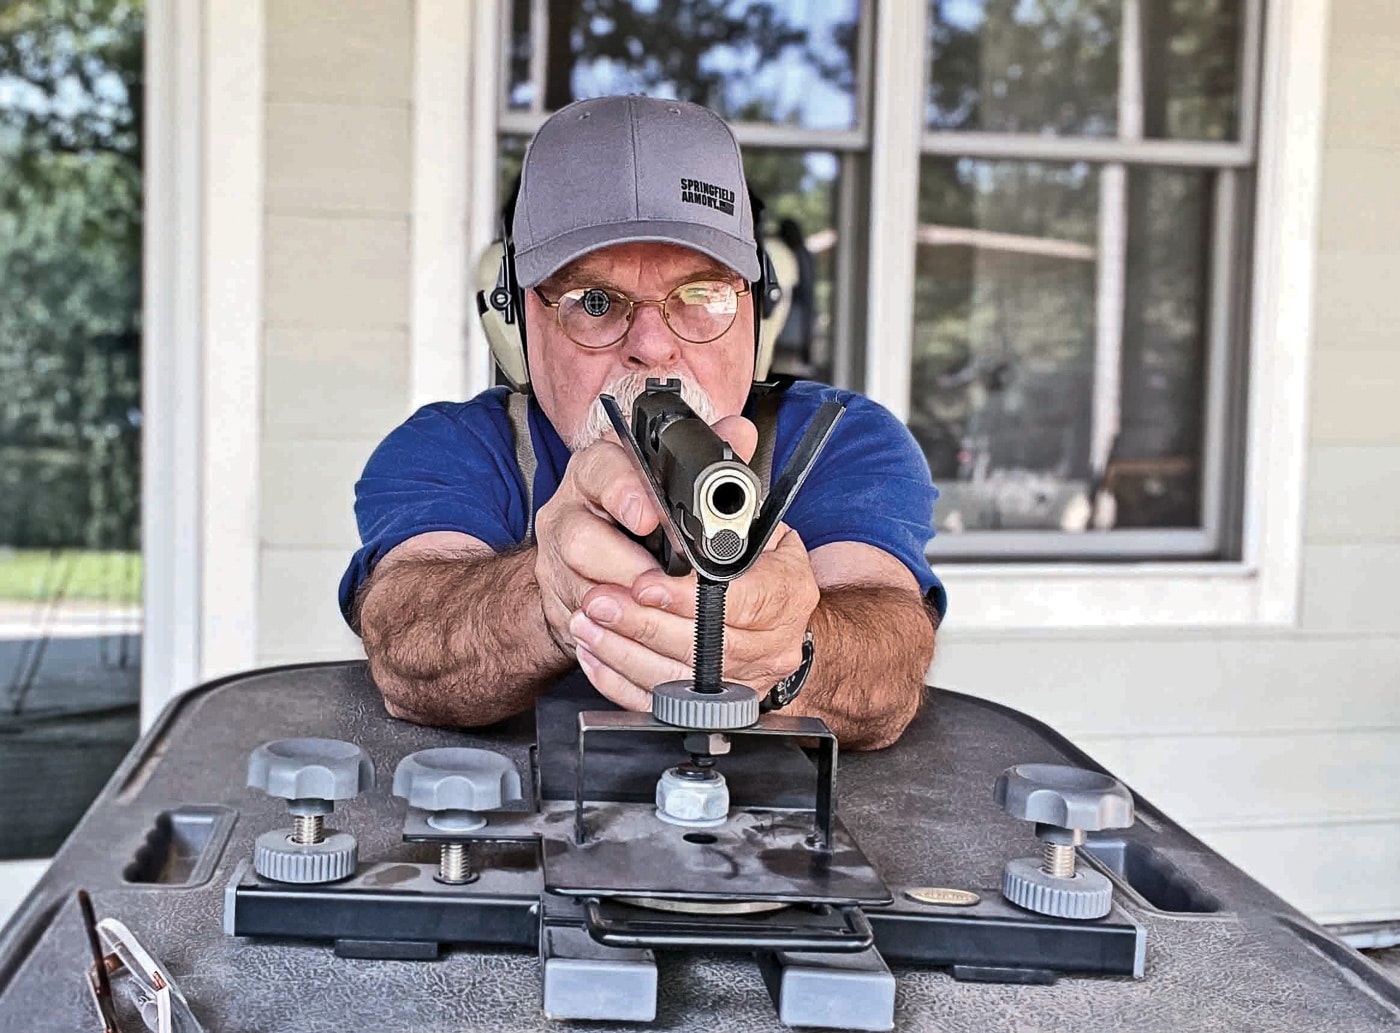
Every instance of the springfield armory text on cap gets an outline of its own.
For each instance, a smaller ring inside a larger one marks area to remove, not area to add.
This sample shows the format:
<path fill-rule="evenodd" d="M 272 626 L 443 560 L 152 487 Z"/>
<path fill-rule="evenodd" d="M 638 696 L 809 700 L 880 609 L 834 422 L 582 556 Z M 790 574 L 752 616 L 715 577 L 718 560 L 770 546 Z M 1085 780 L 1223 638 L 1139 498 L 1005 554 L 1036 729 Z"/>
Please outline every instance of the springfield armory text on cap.
<path fill-rule="evenodd" d="M 734 205 L 735 195 L 733 191 L 703 181 L 682 178 L 681 183 L 681 202 L 710 206 L 728 214 L 734 214 Z"/>

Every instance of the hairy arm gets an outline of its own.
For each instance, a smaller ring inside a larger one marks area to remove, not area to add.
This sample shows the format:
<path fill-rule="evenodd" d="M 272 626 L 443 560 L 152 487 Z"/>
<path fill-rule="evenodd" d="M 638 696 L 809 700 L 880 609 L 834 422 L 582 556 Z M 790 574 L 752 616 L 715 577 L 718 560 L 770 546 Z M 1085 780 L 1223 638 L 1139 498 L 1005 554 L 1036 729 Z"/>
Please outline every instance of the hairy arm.
<path fill-rule="evenodd" d="M 812 558 L 822 595 L 810 619 L 815 647 L 813 667 L 801 695 L 784 712 L 823 718 L 846 749 L 880 749 L 896 741 L 916 714 L 924 698 L 926 673 L 934 653 L 936 618 L 923 601 L 911 574 L 897 561 L 873 547 L 852 543 L 841 543 L 813 551 Z"/>
<path fill-rule="evenodd" d="M 554 642 L 543 619 L 539 586 L 535 578 L 535 548 L 521 548 L 498 554 L 474 537 L 452 532 L 436 532 L 415 537 L 388 553 L 360 595 L 357 617 L 372 675 L 392 716 L 425 724 L 467 726 L 491 724 L 528 708 L 539 694 L 573 664 L 573 657 Z"/>
<path fill-rule="evenodd" d="M 537 547 L 523 547 L 496 554 L 481 540 L 460 532 L 429 532 L 403 542 L 383 557 L 359 599 L 355 625 L 362 637 L 372 673 L 391 715 L 420 723 L 471 726 L 489 724 L 523 710 L 575 662 L 575 645 L 566 625 L 586 592 L 600 584 L 629 585 L 641 573 L 658 569 L 656 559 L 622 533 L 618 525 L 630 522 L 643 534 L 659 520 L 646 498 L 643 485 L 618 444 L 602 441 L 572 456 L 559 490 L 536 514 Z"/>

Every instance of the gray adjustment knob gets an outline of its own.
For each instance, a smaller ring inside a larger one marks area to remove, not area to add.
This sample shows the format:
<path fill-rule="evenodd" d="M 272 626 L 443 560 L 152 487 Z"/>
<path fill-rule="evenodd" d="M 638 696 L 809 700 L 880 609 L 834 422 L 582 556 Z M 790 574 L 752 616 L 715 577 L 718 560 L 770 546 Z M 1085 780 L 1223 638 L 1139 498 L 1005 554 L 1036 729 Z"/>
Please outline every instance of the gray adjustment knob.
<path fill-rule="evenodd" d="M 392 794 L 405 798 L 411 806 L 435 813 L 427 820 L 430 826 L 444 832 L 472 831 L 486 824 L 486 818 L 480 812 L 500 809 L 523 798 L 520 775 L 513 762 L 501 754 L 487 750 L 462 747 L 423 750 L 403 758 L 395 770 Z"/>
<path fill-rule="evenodd" d="M 295 823 L 292 830 L 276 830 L 260 835 L 255 843 L 254 870 L 265 878 L 292 883 L 320 883 L 346 878 L 355 871 L 358 845 L 351 834 L 323 828 L 324 816 L 332 812 L 334 801 L 352 799 L 374 784 L 374 767 L 367 754 L 356 744 L 331 739 L 305 738 L 274 741 L 259 746 L 249 755 L 247 785 L 286 800 Z"/>
<path fill-rule="evenodd" d="M 1076 919 L 1102 918 L 1112 907 L 1112 885 L 1106 877 L 1091 869 L 1076 870 L 1075 848 L 1084 843 L 1084 832 L 1129 827 L 1134 819 L 1132 794 L 1120 783 L 1105 774 L 1062 765 L 1027 764 L 1010 767 L 999 776 L 994 787 L 994 798 L 1011 816 L 1036 823 L 1036 835 L 1044 842 L 1043 857 L 1013 860 L 1006 865 L 1003 878 L 1003 895 L 1014 904 L 1048 915 Z"/>
<path fill-rule="evenodd" d="M 427 824 L 440 832 L 464 834 L 485 827 L 488 818 L 481 812 L 499 809 L 522 799 L 521 777 L 513 762 L 499 753 L 481 749 L 460 747 L 431 749 L 417 752 L 402 759 L 395 770 L 392 794 L 405 798 L 411 807 L 431 812 L 426 819 Z M 438 880 L 450 884 L 464 884 L 474 880 L 465 842 L 444 842 L 441 846 Z"/>
<path fill-rule="evenodd" d="M 697 690 L 693 682 L 686 679 L 660 683 L 652 690 L 652 715 L 661 722 L 679 727 L 706 730 L 718 730 L 742 728 L 753 725 L 759 719 L 761 698 L 756 691 L 741 684 L 724 682 L 719 692 L 702 692 Z"/>

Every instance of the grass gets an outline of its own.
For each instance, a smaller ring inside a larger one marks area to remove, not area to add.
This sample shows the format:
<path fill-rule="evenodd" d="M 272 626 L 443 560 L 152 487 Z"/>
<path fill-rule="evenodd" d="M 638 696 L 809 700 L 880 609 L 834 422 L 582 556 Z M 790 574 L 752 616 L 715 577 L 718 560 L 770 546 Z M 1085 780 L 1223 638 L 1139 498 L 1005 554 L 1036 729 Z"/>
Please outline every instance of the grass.
<path fill-rule="evenodd" d="M 141 603 L 142 566 L 140 553 L 135 551 L 105 551 L 70 549 L 52 551 L 0 548 L 0 601 L 40 601 L 50 599 L 61 592 L 65 600 L 98 602 L 135 606 Z"/>

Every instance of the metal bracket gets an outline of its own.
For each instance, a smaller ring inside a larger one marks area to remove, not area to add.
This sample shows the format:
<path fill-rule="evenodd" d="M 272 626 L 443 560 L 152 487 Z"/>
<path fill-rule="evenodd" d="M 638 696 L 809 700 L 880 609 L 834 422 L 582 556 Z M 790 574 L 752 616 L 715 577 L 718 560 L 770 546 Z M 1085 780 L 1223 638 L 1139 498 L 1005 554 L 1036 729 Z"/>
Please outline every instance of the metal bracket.
<path fill-rule="evenodd" d="M 757 723 L 749 727 L 725 730 L 725 734 L 732 736 L 742 735 L 813 738 L 818 741 L 818 757 L 813 844 L 815 849 L 827 853 L 831 852 L 836 811 L 836 775 L 838 746 L 835 735 L 819 718 L 795 717 L 770 713 L 761 715 Z M 584 845 L 588 838 L 584 800 L 586 739 L 589 733 L 607 733 L 668 731 L 682 733 L 687 731 L 661 722 L 649 714 L 626 711 L 583 711 L 578 714 L 578 735 L 574 801 L 574 837 L 577 844 Z"/>

